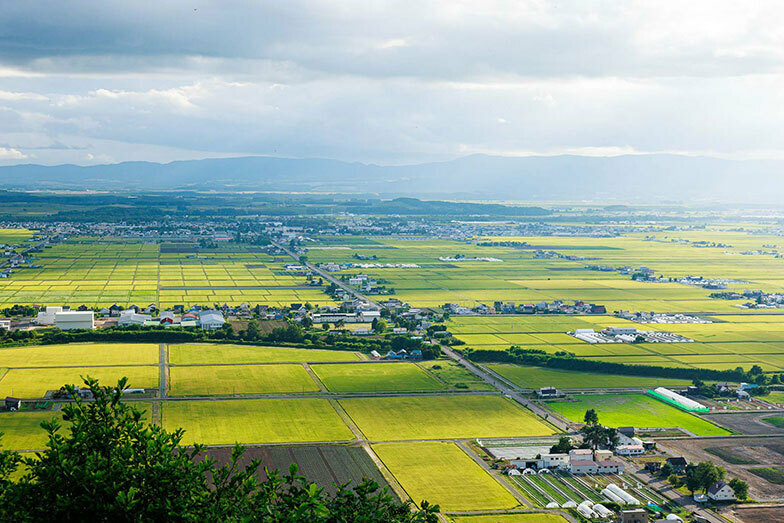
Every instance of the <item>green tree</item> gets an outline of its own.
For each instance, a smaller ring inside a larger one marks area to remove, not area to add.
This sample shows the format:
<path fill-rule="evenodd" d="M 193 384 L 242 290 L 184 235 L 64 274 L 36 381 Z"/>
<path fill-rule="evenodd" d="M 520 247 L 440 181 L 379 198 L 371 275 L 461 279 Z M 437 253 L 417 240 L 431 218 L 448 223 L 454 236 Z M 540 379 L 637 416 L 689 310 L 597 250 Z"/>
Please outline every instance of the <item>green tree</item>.
<path fill-rule="evenodd" d="M 598 425 L 599 421 L 598 415 L 594 409 L 589 409 L 585 412 L 584 419 L 584 423 L 591 425 Z"/>
<path fill-rule="evenodd" d="M 720 480 L 725 476 L 725 472 L 723 468 L 715 466 L 711 461 L 699 463 L 695 469 L 696 477 L 700 488 L 705 492 L 715 483 Z"/>
<path fill-rule="evenodd" d="M 387 324 L 386 320 L 382 319 L 374 319 L 372 323 L 372 328 L 375 333 L 379 334 L 383 334 L 387 329 Z"/>
<path fill-rule="evenodd" d="M 255 340 L 259 338 L 260 332 L 259 325 L 258 321 L 254 319 L 249 321 L 245 334 L 246 339 L 251 340 Z"/>
<path fill-rule="evenodd" d="M 550 450 L 550 454 L 564 454 L 569 452 L 573 447 L 572 442 L 570 438 L 566 436 L 561 436 L 557 444 L 552 446 Z"/>
<path fill-rule="evenodd" d="M 742 500 L 746 499 L 748 496 L 748 484 L 744 481 L 738 478 L 734 478 L 729 482 L 729 486 L 732 488 L 735 495 L 737 499 Z"/>
<path fill-rule="evenodd" d="M 665 461 L 660 470 L 659 473 L 661 477 L 669 478 L 674 472 L 673 468 L 672 467 L 669 463 Z"/>
<path fill-rule="evenodd" d="M 95 401 L 84 402 L 75 395 L 74 386 L 66 387 L 76 400 L 62 409 L 65 425 L 54 420 L 41 424 L 48 434 L 47 449 L 33 457 L 6 452 L 0 454 L 0 521 L 30 522 L 45 521 L 107 521 L 130 522 L 153 521 L 186 522 L 217 521 L 292 521 L 337 522 L 349 521 L 414 522 L 437 522 L 438 507 L 423 501 L 420 510 L 412 510 L 411 504 L 399 504 L 375 482 L 366 481 L 352 488 L 342 484 L 334 496 L 328 496 L 318 487 L 297 474 L 297 465 L 292 465 L 287 475 L 271 471 L 263 482 L 256 478 L 260 463 L 257 459 L 241 465 L 243 447 L 236 445 L 228 465 L 219 468 L 212 458 L 203 456 L 203 446 L 186 447 L 181 445 L 184 432 L 180 429 L 170 433 L 161 427 L 144 423 L 142 412 L 120 400 L 127 381 L 123 378 L 116 387 L 100 387 L 97 381 L 88 378 L 85 382 L 92 390 Z M 9 479 L 19 467 L 24 471 L 18 479 Z"/>

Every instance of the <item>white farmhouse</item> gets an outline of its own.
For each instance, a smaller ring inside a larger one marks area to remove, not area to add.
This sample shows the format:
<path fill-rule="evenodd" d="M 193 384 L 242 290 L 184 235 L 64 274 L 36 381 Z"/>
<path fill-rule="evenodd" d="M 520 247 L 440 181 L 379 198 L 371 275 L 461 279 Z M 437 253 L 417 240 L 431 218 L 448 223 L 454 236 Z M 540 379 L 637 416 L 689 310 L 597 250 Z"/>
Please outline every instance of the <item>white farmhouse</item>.
<path fill-rule="evenodd" d="M 733 489 L 729 485 L 722 481 L 718 481 L 711 486 L 708 490 L 707 494 L 710 499 L 714 501 L 732 501 L 736 500 Z"/>

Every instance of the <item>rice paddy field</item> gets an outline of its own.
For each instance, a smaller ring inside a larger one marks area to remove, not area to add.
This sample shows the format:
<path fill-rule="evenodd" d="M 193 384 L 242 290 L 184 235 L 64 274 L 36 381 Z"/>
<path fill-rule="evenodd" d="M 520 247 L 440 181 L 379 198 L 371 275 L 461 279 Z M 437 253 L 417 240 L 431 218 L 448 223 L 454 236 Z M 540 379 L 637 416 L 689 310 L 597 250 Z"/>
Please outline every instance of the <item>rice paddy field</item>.
<path fill-rule="evenodd" d="M 202 343 L 192 344 L 173 344 L 169 346 L 169 362 L 174 365 L 201 364 L 252 363 L 324 362 L 353 361 L 365 359 L 364 355 L 355 352 L 258 346 Z M 0 365 L 3 360 L 0 352 Z"/>
<path fill-rule="evenodd" d="M 123 239 L 81 237 L 68 242 L 51 246 L 33 255 L 32 264 L 40 267 L 23 267 L 15 270 L 10 278 L 0 281 L 0 304 L 86 305 L 92 307 L 104 307 L 116 303 L 126 306 L 131 304 L 144 305 L 152 303 L 164 308 L 179 304 L 185 305 L 223 303 L 238 305 L 242 302 L 275 306 L 309 302 L 316 305 L 333 302 L 322 290 L 306 287 L 305 277 L 284 270 L 284 265 L 292 260 L 271 257 L 259 249 L 230 243 L 215 249 L 201 249 L 195 244 L 161 244 Z"/>
<path fill-rule="evenodd" d="M 203 395 L 271 394 L 278 393 L 294 393 L 317 392 L 319 388 L 302 365 L 292 364 L 275 364 L 268 365 L 183 366 L 170 367 L 169 374 L 171 380 L 170 394 L 174 396 Z"/>
<path fill-rule="evenodd" d="M 415 503 L 427 500 L 431 503 L 439 505 L 442 511 L 484 510 L 506 509 L 513 508 L 519 505 L 516 499 L 500 485 L 454 443 L 446 442 L 418 442 L 416 443 L 385 443 L 373 445 L 373 449 L 385 465 L 392 473 Z"/>
<path fill-rule="evenodd" d="M 431 391 L 447 389 L 445 385 L 435 379 L 420 367 L 413 363 L 403 362 L 399 363 L 369 363 L 348 365 L 344 364 L 318 364 L 310 366 L 328 390 L 334 392 L 384 392 L 407 391 Z"/>
<path fill-rule="evenodd" d="M 657 387 L 662 386 L 666 387 L 692 385 L 690 380 L 669 379 L 664 378 L 587 373 L 507 364 L 487 364 L 486 367 L 507 379 L 513 383 L 523 388 L 536 389 L 547 386 L 568 389 L 592 388 Z"/>
<path fill-rule="evenodd" d="M 352 398 L 339 400 L 340 404 L 369 440 L 384 441 L 407 439 L 438 439 L 542 436 L 552 434 L 556 431 L 530 412 L 503 397 L 495 396 L 467 396 L 402 397 L 378 398 Z"/>
<path fill-rule="evenodd" d="M 159 359 L 159 348 L 157 344 L 89 343 L 53 345 L 0 349 L 0 367 L 58 367 L 78 365 L 150 365 L 157 364 Z"/>
<path fill-rule="evenodd" d="M 699 436 L 710 436 L 729 435 L 728 431 L 696 416 L 680 410 L 654 398 L 643 394 L 600 394 L 577 396 L 570 400 L 562 401 L 549 401 L 544 406 L 574 422 L 582 422 L 586 410 L 595 409 L 602 424 L 613 427 L 630 426 L 641 428 L 680 427 Z"/>
<path fill-rule="evenodd" d="M 162 420 L 164 428 L 171 431 L 182 427 L 185 431 L 184 443 L 224 444 L 243 443 L 292 443 L 353 440 L 354 436 L 327 399 L 298 398 L 293 399 L 236 400 L 230 401 L 189 401 L 167 402 L 162 405 Z"/>
<path fill-rule="evenodd" d="M 11 369 L 0 380 L 0 397 L 10 396 L 22 398 L 43 398 L 47 391 L 58 390 L 65 384 L 82 385 L 82 377 L 91 377 L 99 380 L 104 385 L 116 384 L 121 377 L 128 377 L 128 386 L 132 388 L 158 388 L 159 372 L 157 366 L 137 366 L 135 367 L 91 367 L 57 368 Z"/>
<path fill-rule="evenodd" d="M 459 516 L 450 518 L 455 523 L 564 523 L 568 520 L 557 514 L 537 513 L 519 513 L 515 514 L 501 514 L 468 516 Z"/>

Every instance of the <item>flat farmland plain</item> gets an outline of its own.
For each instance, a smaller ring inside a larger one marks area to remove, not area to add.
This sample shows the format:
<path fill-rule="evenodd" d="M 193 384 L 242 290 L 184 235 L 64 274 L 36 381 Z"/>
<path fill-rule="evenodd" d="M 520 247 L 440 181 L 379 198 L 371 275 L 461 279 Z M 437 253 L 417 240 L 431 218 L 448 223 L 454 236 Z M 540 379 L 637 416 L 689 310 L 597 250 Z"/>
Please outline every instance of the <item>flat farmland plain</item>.
<path fill-rule="evenodd" d="M 552 401 L 545 404 L 547 408 L 575 422 L 582 422 L 585 412 L 589 409 L 595 409 L 602 424 L 613 427 L 630 426 L 641 428 L 668 427 L 680 427 L 699 436 L 706 436 L 729 435 L 729 431 L 715 425 L 697 416 L 687 413 L 649 396 L 641 394 L 619 395 L 600 395 L 583 395 L 568 401 Z"/>
<path fill-rule="evenodd" d="M 302 365 L 294 364 L 277 364 L 273 365 L 259 365 L 187 366 L 171 367 L 169 371 L 171 379 L 170 394 L 174 396 L 183 395 L 259 394 L 276 393 L 294 393 L 317 392 L 319 388 Z"/>
<path fill-rule="evenodd" d="M 355 352 L 260 346 L 199 343 L 190 343 L 188 344 L 174 344 L 169 346 L 169 360 L 172 365 L 202 364 L 239 363 L 273 363 L 306 362 L 356 361 L 365 357 Z"/>
<path fill-rule="evenodd" d="M 467 396 L 451 396 L 370 398 L 354 398 L 338 400 L 342 407 L 370 440 L 379 441 L 426 439 L 437 439 L 541 436 L 553 434 L 555 430 L 541 421 L 535 415 L 500 396 Z"/>
<path fill-rule="evenodd" d="M 0 396 L 13 396 L 23 398 L 43 398 L 46 392 L 50 390 L 58 390 L 65 384 L 79 385 L 83 383 L 82 377 L 89 377 L 98 379 L 101 385 L 106 386 L 116 385 L 119 379 L 124 377 L 128 378 L 128 388 L 158 388 L 159 371 L 157 366 L 138 366 L 136 367 L 93 367 L 59 368 L 11 369 L 0 380 Z"/>
<path fill-rule="evenodd" d="M 480 510 L 510 509 L 519 505 L 516 499 L 479 466 L 456 445 L 448 442 L 420 442 L 416 443 L 385 443 L 373 445 L 373 449 L 415 503 L 419 504 L 424 500 L 439 505 L 442 511 Z"/>
<path fill-rule="evenodd" d="M 348 441 L 355 438 L 327 399 L 298 398 L 294 399 L 239 400 L 223 401 L 187 401 L 167 402 L 162 405 L 163 426 L 168 430 L 185 429 L 184 443 L 197 442 L 207 444 L 266 443 Z"/>
<path fill-rule="evenodd" d="M 0 349 L 0 366 L 11 367 L 50 367 L 104 365 L 152 365 L 158 363 L 159 353 L 157 344 L 101 343 L 74 343 L 76 344 L 33 346 Z"/>
<path fill-rule="evenodd" d="M 382 392 L 405 391 L 430 391 L 447 389 L 445 385 L 436 380 L 414 363 L 402 362 L 398 363 L 328 364 L 318 364 L 310 366 L 330 392 Z"/>

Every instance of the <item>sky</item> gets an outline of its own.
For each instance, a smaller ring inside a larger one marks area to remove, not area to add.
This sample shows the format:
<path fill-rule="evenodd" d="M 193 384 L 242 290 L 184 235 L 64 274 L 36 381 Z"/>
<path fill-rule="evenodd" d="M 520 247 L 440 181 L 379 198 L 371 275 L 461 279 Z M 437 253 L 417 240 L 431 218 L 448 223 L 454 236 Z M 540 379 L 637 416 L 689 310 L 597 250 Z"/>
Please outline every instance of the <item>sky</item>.
<path fill-rule="evenodd" d="M 330 158 L 380 164 L 400 164 L 443 160 L 476 153 L 507 155 L 585 154 L 602 156 L 662 152 L 735 158 L 784 158 L 784 4 L 779 1 L 619 1 L 459 0 L 405 2 L 369 0 L 202 1 L 0 1 L 0 165 L 24 163 L 88 165 L 132 160 L 167 161 L 209 157 L 252 155 Z"/>

